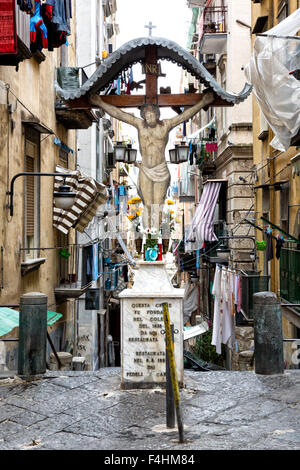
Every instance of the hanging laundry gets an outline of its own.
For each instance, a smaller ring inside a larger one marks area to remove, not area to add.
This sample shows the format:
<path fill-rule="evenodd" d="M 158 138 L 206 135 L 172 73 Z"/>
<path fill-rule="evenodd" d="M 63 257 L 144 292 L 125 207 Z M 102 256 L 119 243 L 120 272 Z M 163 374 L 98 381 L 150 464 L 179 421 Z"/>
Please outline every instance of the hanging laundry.
<path fill-rule="evenodd" d="M 273 254 L 273 239 L 271 233 L 267 233 L 266 236 L 266 251 L 267 261 L 268 261 L 272 260 L 274 255 Z"/>
<path fill-rule="evenodd" d="M 37 50 L 41 51 L 44 48 L 48 48 L 48 32 L 45 24 L 43 19 L 41 15 L 41 6 L 40 1 L 35 0 L 35 11 L 34 16 L 31 17 L 30 22 L 30 48 L 31 52 L 36 52 Z"/>
<path fill-rule="evenodd" d="M 231 348 L 233 346 L 235 338 L 235 318 L 233 314 L 234 304 L 233 305 L 234 295 L 233 297 L 234 289 L 234 276 L 232 272 L 223 267 L 216 265 L 214 280 L 213 284 L 212 293 L 214 296 L 214 306 L 213 329 L 212 341 L 211 344 L 216 346 L 216 352 L 221 355 L 221 342 Z"/>
<path fill-rule="evenodd" d="M 205 147 L 207 152 L 213 152 L 218 150 L 218 147 L 217 142 L 207 142 Z"/>
<path fill-rule="evenodd" d="M 33 8 L 33 4 L 31 0 L 17 0 L 17 4 L 19 5 L 20 10 L 25 12 L 29 14 L 32 10 Z"/>
<path fill-rule="evenodd" d="M 98 274 L 99 270 L 98 265 L 99 258 L 98 249 L 98 244 L 94 244 L 93 246 L 92 255 L 92 280 L 95 281 L 98 279 Z"/>
<path fill-rule="evenodd" d="M 237 300 L 237 312 L 239 313 L 241 311 L 242 299 L 242 281 L 241 276 L 238 276 L 238 283 Z"/>
<path fill-rule="evenodd" d="M 214 278 L 212 290 L 212 295 L 214 295 L 214 305 L 213 324 L 213 328 L 212 339 L 211 344 L 216 346 L 216 352 L 221 355 L 221 336 L 222 314 L 223 312 L 221 308 L 222 301 L 221 284 L 221 273 L 222 271 L 220 266 L 216 265 L 215 273 Z"/>
<path fill-rule="evenodd" d="M 70 20 L 72 16 L 71 7 L 71 0 L 45 0 L 42 10 L 43 19 L 47 28 L 48 34 L 48 50 L 52 52 L 54 48 L 57 48 L 65 44 L 68 44 L 67 40 L 67 36 L 71 34 L 70 24 Z"/>
<path fill-rule="evenodd" d="M 190 165 L 193 165 L 194 157 L 193 151 L 193 147 L 192 142 L 190 142 L 189 147 L 189 161 Z"/>
<path fill-rule="evenodd" d="M 276 258 L 279 259 L 280 257 L 282 245 L 283 245 L 284 241 L 282 236 L 281 235 L 280 239 L 278 235 L 276 242 Z"/>

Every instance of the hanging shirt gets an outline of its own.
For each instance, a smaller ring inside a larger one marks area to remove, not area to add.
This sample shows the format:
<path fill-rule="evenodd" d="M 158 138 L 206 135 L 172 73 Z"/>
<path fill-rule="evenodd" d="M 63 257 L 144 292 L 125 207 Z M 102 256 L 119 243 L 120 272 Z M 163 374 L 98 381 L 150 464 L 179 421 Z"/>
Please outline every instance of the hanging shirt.
<path fill-rule="evenodd" d="M 234 316 L 232 315 L 233 305 L 233 301 L 234 279 L 231 272 L 226 269 L 219 266 L 216 266 L 214 281 L 212 290 L 212 294 L 215 296 L 214 309 L 213 332 L 211 344 L 216 346 L 216 352 L 221 355 L 221 343 L 225 344 L 231 349 L 235 338 Z"/>
<path fill-rule="evenodd" d="M 212 290 L 212 295 L 214 295 L 214 305 L 213 328 L 212 339 L 211 344 L 216 346 L 216 352 L 221 355 L 221 316 L 222 314 L 220 306 L 221 302 L 221 275 L 222 271 L 221 267 L 217 265 L 216 267 Z"/>

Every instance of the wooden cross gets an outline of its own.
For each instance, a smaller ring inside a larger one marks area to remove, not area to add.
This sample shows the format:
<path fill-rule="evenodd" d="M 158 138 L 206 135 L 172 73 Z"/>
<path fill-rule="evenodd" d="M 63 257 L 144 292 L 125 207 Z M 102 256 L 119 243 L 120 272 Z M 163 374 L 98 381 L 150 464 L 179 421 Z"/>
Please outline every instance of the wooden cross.
<path fill-rule="evenodd" d="M 150 21 L 149 20 L 149 25 L 145 25 L 144 27 L 149 29 L 149 36 L 152 36 L 152 29 L 157 27 L 151 24 L 153 23 Z"/>
<path fill-rule="evenodd" d="M 145 53 L 146 91 L 145 95 L 101 95 L 102 100 L 110 104 L 120 108 L 137 108 L 146 103 L 149 104 L 155 104 L 161 107 L 169 107 L 173 108 L 193 106 L 201 100 L 204 94 L 198 93 L 168 94 L 158 94 L 158 86 L 157 82 L 160 68 L 157 59 L 157 45 L 149 45 L 145 47 Z M 87 99 L 84 95 L 82 98 L 76 99 L 69 102 L 71 108 L 80 109 L 90 109 L 91 107 Z M 233 104 L 226 101 L 216 95 L 216 99 L 210 106 L 216 107 L 233 106 Z"/>

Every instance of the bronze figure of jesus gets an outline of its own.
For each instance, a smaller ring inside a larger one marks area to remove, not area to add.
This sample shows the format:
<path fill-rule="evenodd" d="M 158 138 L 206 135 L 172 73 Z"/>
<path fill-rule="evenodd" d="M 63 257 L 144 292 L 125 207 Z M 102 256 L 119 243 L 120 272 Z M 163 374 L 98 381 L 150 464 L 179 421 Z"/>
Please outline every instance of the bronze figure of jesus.
<path fill-rule="evenodd" d="M 139 169 L 138 184 L 139 195 L 142 199 L 144 206 L 144 217 L 143 221 L 146 227 L 151 227 L 151 211 L 153 207 L 158 208 L 163 206 L 168 188 L 170 183 L 170 174 L 165 157 L 165 151 L 171 129 L 193 117 L 197 112 L 206 107 L 214 101 L 214 93 L 211 91 L 205 93 L 198 103 L 187 109 L 179 115 L 169 119 L 160 120 L 160 111 L 158 106 L 153 104 L 144 104 L 141 108 L 141 119 L 129 113 L 123 111 L 117 107 L 104 102 L 98 94 L 91 94 L 89 97 L 90 104 L 101 108 L 112 117 L 131 125 L 137 129 L 140 149 L 142 157 L 142 163 L 138 164 Z"/>

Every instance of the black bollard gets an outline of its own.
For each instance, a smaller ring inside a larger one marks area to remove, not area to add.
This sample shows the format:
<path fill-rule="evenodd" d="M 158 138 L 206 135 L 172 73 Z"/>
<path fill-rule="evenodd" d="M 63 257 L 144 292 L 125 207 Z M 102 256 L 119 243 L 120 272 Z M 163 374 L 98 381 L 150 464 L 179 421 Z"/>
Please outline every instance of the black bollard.
<path fill-rule="evenodd" d="M 167 347 L 167 337 L 166 339 L 166 426 L 169 428 L 174 428 L 175 426 L 175 412 L 174 397 L 173 388 L 170 370 L 169 359 Z M 171 324 L 171 329 L 172 341 L 174 345 L 174 326 L 175 325 Z"/>
<path fill-rule="evenodd" d="M 18 375 L 23 376 L 31 376 L 46 373 L 46 353 L 47 331 L 47 295 L 37 292 L 32 292 L 23 295 L 20 299 L 19 337 L 18 364 Z"/>
<path fill-rule="evenodd" d="M 276 295 L 274 292 L 260 292 L 253 295 L 253 307 L 254 329 L 254 341 L 255 373 L 267 375 L 280 374 L 284 372 L 283 342 L 282 325 L 282 320 L 281 307 Z"/>

